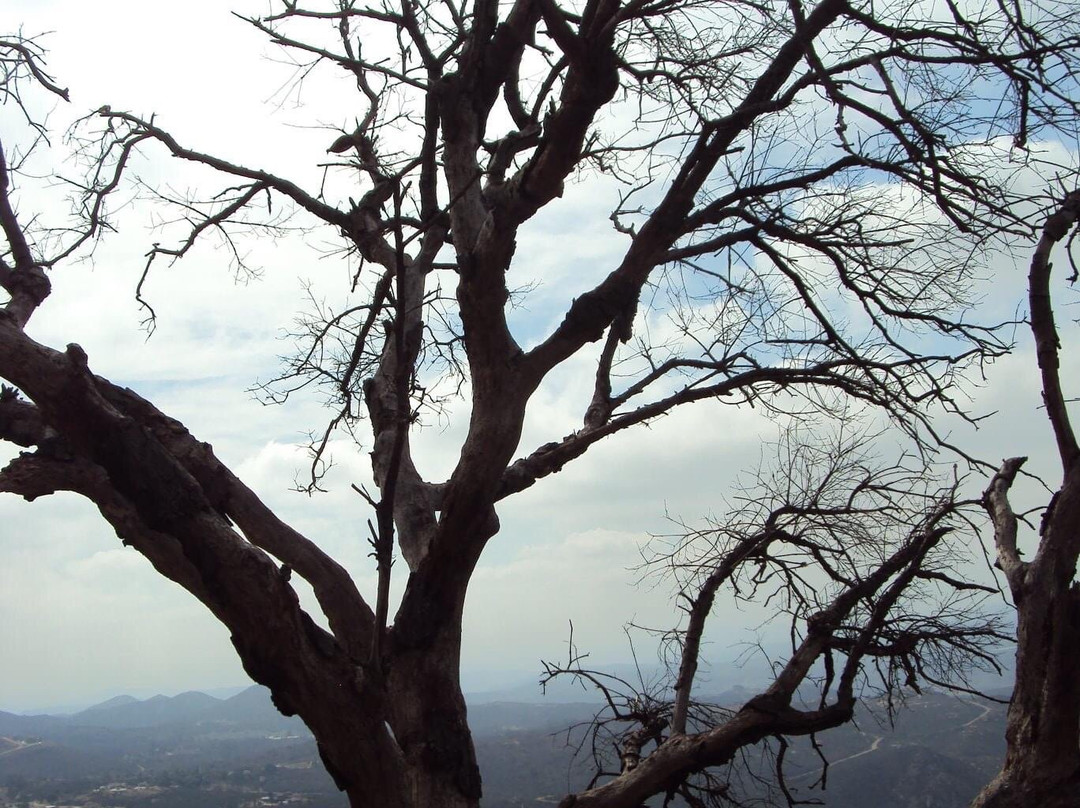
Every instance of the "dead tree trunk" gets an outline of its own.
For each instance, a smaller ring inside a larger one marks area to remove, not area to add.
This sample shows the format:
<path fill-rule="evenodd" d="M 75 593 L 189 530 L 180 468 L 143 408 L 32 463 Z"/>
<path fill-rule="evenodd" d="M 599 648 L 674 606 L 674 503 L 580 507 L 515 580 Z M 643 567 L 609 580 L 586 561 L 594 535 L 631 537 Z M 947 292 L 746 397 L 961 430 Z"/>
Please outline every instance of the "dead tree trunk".
<path fill-rule="evenodd" d="M 1080 215 L 1080 192 L 1072 192 L 1046 225 L 1031 264 L 1029 279 L 1030 316 L 1042 378 L 1044 403 L 1056 440 L 1064 479 L 1042 518 L 1038 549 L 1032 561 L 1021 561 L 1017 546 L 1018 519 L 1009 504 L 1008 492 L 1025 458 L 1008 459 L 993 479 L 985 495 L 985 504 L 994 524 L 998 564 L 1006 576 L 1017 611 L 1016 681 L 1007 719 L 1007 755 L 1002 771 L 972 803 L 979 808 L 1020 808 L 1024 806 L 1075 806 L 1080 804 L 1080 590 L 1075 579 L 1080 543 L 1080 456 L 1061 387 L 1058 356 L 1060 345 L 1053 317 L 1049 287 L 1051 248 L 1074 228 Z"/>

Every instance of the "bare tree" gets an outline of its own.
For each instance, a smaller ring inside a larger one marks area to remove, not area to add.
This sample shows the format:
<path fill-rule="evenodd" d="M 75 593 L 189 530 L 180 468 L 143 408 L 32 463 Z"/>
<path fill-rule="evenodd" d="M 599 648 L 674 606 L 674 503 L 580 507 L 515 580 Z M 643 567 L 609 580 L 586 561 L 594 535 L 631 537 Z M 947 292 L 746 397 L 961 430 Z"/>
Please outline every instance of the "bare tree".
<path fill-rule="evenodd" d="M 286 0 L 276 13 L 246 21 L 296 58 L 306 78 L 324 67 L 345 71 L 355 82 L 356 123 L 333 140 L 327 184 L 313 192 L 271 170 L 232 163 L 181 142 L 150 118 L 105 107 L 87 119 L 78 136 L 89 165 L 74 230 L 53 232 L 12 203 L 18 161 L 0 164 L 0 220 L 7 244 L 0 280 L 10 297 L 0 321 L 0 375 L 13 386 L 0 401 L 2 437 L 29 449 L 0 473 L 0 489 L 32 499 L 66 489 L 88 497 L 126 543 L 201 601 L 227 627 L 244 667 L 286 714 L 299 714 L 315 734 L 327 768 L 354 805 L 476 806 L 482 791 L 459 682 L 461 619 L 471 571 L 498 530 L 497 503 L 563 468 L 605 437 L 705 398 L 782 410 L 810 407 L 821 387 L 881 408 L 916 439 L 933 442 L 932 412 L 960 409 L 951 386 L 957 374 L 1006 350 L 993 325 L 974 323 L 966 310 L 985 250 L 1027 230 L 1025 214 L 994 154 L 1009 152 L 1021 166 L 1027 144 L 1075 121 L 1076 14 L 1058 3 L 1031 13 L 1006 5 L 968 14 L 953 3 L 936 10 L 823 0 L 818 5 L 595 0 L 573 9 L 545 0 L 363 4 L 347 0 L 310 7 Z M 48 270 L 93 241 L 109 224 L 108 202 L 135 153 L 156 148 L 219 173 L 223 187 L 198 198 L 173 198 L 188 229 L 150 249 L 147 273 L 161 256 L 181 257 L 205 235 L 274 228 L 282 201 L 358 258 L 367 302 L 308 321 L 307 343 L 269 392 L 284 397 L 300 386 L 322 385 L 336 405 L 323 439 L 314 440 L 313 487 L 329 434 L 366 418 L 371 429 L 376 518 L 371 532 L 381 583 L 370 605 L 340 565 L 278 517 L 186 428 L 140 396 L 97 375 L 77 343 L 60 352 L 33 341 L 23 329 L 50 293 Z M 531 344 L 521 345 L 506 320 L 516 241 L 522 226 L 573 183 L 599 170 L 628 183 L 611 223 L 626 238 L 623 256 L 569 303 L 560 323 Z M 809 714 L 790 708 L 791 681 L 833 641 L 808 629 L 808 648 L 734 724 L 673 732 L 639 764 L 574 799 L 583 805 L 634 806 L 678 779 L 726 761 L 737 744 L 780 732 L 807 732 L 843 718 L 852 671 L 842 672 L 835 702 Z M 595 386 L 578 431 L 539 447 L 519 447 L 527 402 L 552 371 L 580 352 L 595 357 Z M 412 452 L 409 432 L 434 404 L 432 378 L 456 373 L 471 409 L 468 433 L 448 480 L 431 481 Z M 894 582 L 911 579 L 938 532 L 933 524 L 823 605 L 824 624 L 846 620 L 864 596 L 888 602 Z M 26 43 L 4 40 L 5 92 L 15 94 L 22 78 L 57 92 Z M 389 615 L 390 565 L 395 545 L 411 571 L 395 615 Z M 290 576 L 309 582 L 330 630 L 323 630 L 301 607 Z M 649 342 L 648 316 L 668 316 L 672 337 Z M 874 639 L 844 633 L 854 652 Z"/>
<path fill-rule="evenodd" d="M 731 510 L 702 528 L 658 538 L 647 568 L 677 578 L 686 625 L 669 635 L 674 681 L 634 682 L 583 667 L 584 657 L 573 650 L 568 664 L 548 664 L 545 679 L 570 675 L 602 691 L 606 702 L 587 733 L 598 776 L 613 779 L 563 805 L 607 804 L 608 795 L 626 787 L 628 772 L 663 766 L 668 739 L 687 737 L 708 748 L 728 769 L 661 775 L 667 797 L 680 796 L 690 805 L 736 804 L 756 783 L 738 757 L 739 751 L 761 741 L 775 741 L 771 785 L 790 805 L 814 797 L 789 787 L 784 771 L 789 736 L 809 736 L 850 721 L 858 698 L 869 690 L 883 698 L 890 717 L 908 693 L 926 683 L 971 693 L 967 678 L 973 667 L 997 671 L 996 647 L 1007 638 L 999 610 L 981 603 L 997 589 L 965 579 L 958 572 L 973 545 L 976 501 L 959 498 L 961 479 L 941 480 L 927 464 L 913 457 L 886 458 L 875 453 L 873 436 L 848 423 L 834 441 L 824 440 L 818 430 L 790 429 L 782 437 L 775 457 L 737 497 Z M 774 662 L 772 684 L 739 708 L 702 703 L 692 697 L 706 623 L 719 596 L 743 603 L 764 603 L 787 627 L 792 644 L 784 659 Z M 808 788 L 825 787 L 828 763 L 822 754 L 823 772 Z"/>
<path fill-rule="evenodd" d="M 1052 265 L 1050 259 L 1053 247 L 1068 236 L 1070 246 L 1080 219 L 1080 191 L 1072 191 L 1046 221 L 1030 265 L 1029 280 L 1030 325 L 1033 332 L 1046 412 L 1057 446 L 1063 480 L 1042 515 L 1036 552 L 1029 562 L 1022 559 L 1019 547 L 1020 520 L 1010 505 L 1009 493 L 1026 458 L 1006 459 L 985 492 L 984 505 L 993 522 L 997 562 L 1007 581 L 1017 612 L 1016 678 L 1007 718 L 1007 755 L 1002 771 L 975 800 L 974 806 L 1073 806 L 1080 801 L 1080 635 L 1080 588 L 1075 579 L 1080 547 L 1080 451 L 1071 423 L 1059 368 L 1060 341 L 1053 312 L 1050 281 Z"/>

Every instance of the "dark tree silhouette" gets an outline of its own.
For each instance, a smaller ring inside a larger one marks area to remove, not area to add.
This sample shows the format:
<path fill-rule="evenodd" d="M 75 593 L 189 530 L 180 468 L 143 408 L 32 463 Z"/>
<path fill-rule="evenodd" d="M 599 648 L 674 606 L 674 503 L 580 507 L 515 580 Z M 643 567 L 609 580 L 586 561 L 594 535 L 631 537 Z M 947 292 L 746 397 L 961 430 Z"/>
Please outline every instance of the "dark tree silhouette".
<path fill-rule="evenodd" d="M 1007 755 L 1002 771 L 979 796 L 972 806 L 1002 808 L 1034 805 L 1071 806 L 1080 803 L 1080 633 L 1080 588 L 1075 579 L 1080 547 L 1080 452 L 1071 422 L 1059 368 L 1060 342 L 1054 316 L 1051 292 L 1051 254 L 1056 244 L 1069 237 L 1070 246 L 1080 219 L 1080 191 L 1072 191 L 1047 219 L 1030 265 L 1029 280 L 1030 323 L 1041 375 L 1043 400 L 1058 452 L 1063 480 L 1042 515 L 1036 552 L 1029 562 L 1022 559 L 1019 549 L 1019 519 L 1010 506 L 1009 493 L 1026 458 L 1006 459 L 985 492 L 984 505 L 993 522 L 997 562 L 1007 581 L 1017 612 L 1016 680 L 1007 718 Z"/>
<path fill-rule="evenodd" d="M 228 162 L 180 141 L 150 118 L 102 107 L 76 134 L 90 167 L 72 228 L 59 232 L 13 203 L 20 164 L 7 140 L 0 170 L 0 220 L 6 239 L 0 282 L 11 297 L 0 317 L 0 375 L 12 385 L 0 403 L 0 435 L 28 449 L 0 473 L 0 489 L 32 499 L 66 489 L 90 498 L 124 541 L 202 602 L 227 628 L 246 671 L 313 730 L 327 768 L 355 806 L 476 806 L 482 791 L 459 682 L 461 622 L 469 576 L 498 527 L 497 503 L 557 472 L 603 438 L 702 399 L 783 410 L 812 408 L 821 389 L 883 410 L 915 440 L 934 444 L 933 412 L 962 410 L 951 391 L 956 375 L 1006 350 L 992 324 L 979 324 L 967 310 L 983 258 L 1006 239 L 1029 234 L 1026 200 L 1011 192 L 1008 174 L 1029 159 L 1028 145 L 1075 121 L 1076 14 L 1058 3 L 1027 12 L 1006 4 L 968 13 L 951 2 L 937 9 L 824 0 L 816 5 L 682 0 L 594 0 L 569 8 L 547 0 L 303 4 L 288 0 L 275 13 L 246 21 L 294 56 L 307 77 L 328 66 L 353 78 L 356 124 L 329 138 L 328 183 L 313 192 L 271 170 Z M 197 198 L 175 198 L 187 230 L 156 242 L 147 260 L 182 256 L 205 235 L 271 227 L 282 202 L 359 258 L 366 302 L 309 322 L 308 342 L 267 392 L 281 397 L 302 386 L 322 386 L 336 404 L 323 438 L 315 441 L 312 486 L 318 485 L 321 455 L 333 430 L 370 425 L 374 478 L 372 542 L 380 576 L 376 601 L 369 605 L 340 565 L 280 519 L 181 424 L 135 393 L 94 374 L 90 357 L 74 342 L 61 352 L 33 341 L 23 329 L 50 294 L 49 270 L 92 244 L 109 226 L 109 202 L 136 152 L 164 153 L 218 172 L 221 188 Z M 878 652 L 900 659 L 871 613 L 869 634 L 847 630 L 859 607 L 891 608 L 946 529 L 933 506 L 921 526 L 807 615 L 807 634 L 773 684 L 723 725 L 690 728 L 680 707 L 654 751 L 566 804 L 636 806 L 768 735 L 814 733 L 851 717 L 851 679 L 861 659 Z M 627 187 L 610 223 L 626 238 L 623 255 L 592 284 L 567 289 L 565 314 L 549 332 L 523 345 L 506 320 L 518 233 L 535 214 L 595 171 L 610 173 Z M 550 373 L 578 353 L 595 359 L 594 394 L 581 404 L 582 428 L 541 447 L 519 447 L 526 405 Z M 455 373 L 471 407 L 468 433 L 449 479 L 432 482 L 411 450 L 410 430 L 432 405 L 431 379 Z M 31 43 L 9 38 L 1 44 L 8 101 L 30 85 L 57 93 Z M 832 697 L 809 711 L 791 705 L 792 686 L 827 651 L 845 657 Z M 397 547 L 410 572 L 395 615 L 389 615 L 390 565 Z M 290 576 L 309 582 L 330 629 L 324 630 L 300 606 Z M 649 315 L 669 317 L 673 336 L 653 344 L 642 326 Z"/>
<path fill-rule="evenodd" d="M 668 738 L 693 738 L 729 765 L 671 777 L 664 790 L 668 797 L 679 795 L 690 805 L 737 804 L 739 797 L 761 792 L 761 766 L 747 766 L 736 753 L 759 741 L 775 742 L 769 786 L 790 803 L 817 798 L 826 782 L 828 760 L 818 778 L 794 790 L 785 780 L 786 735 L 805 735 L 849 721 L 858 696 L 869 691 L 881 697 L 891 717 L 909 691 L 928 683 L 971 693 L 967 677 L 973 667 L 998 671 L 994 647 L 1007 638 L 999 615 L 981 603 L 995 588 L 961 579 L 955 570 L 974 548 L 972 522 L 978 502 L 958 498 L 961 479 L 942 480 L 914 457 L 879 457 L 872 447 L 877 437 L 852 418 L 833 442 L 821 438 L 822 425 L 785 431 L 768 466 L 740 491 L 729 511 L 700 528 L 656 539 L 646 568 L 677 578 L 686 626 L 667 634 L 672 676 L 633 681 L 583 667 L 585 658 L 573 651 L 568 664 L 548 664 L 544 680 L 567 675 L 601 691 L 606 702 L 584 734 L 600 779 L 612 778 L 609 783 L 565 802 L 602 805 L 625 786 L 624 774 L 653 764 L 647 749 L 663 750 Z M 774 682 L 738 710 L 692 698 L 704 629 L 717 598 L 725 594 L 739 603 L 765 603 L 787 626 L 792 643 L 785 659 L 774 663 Z"/>

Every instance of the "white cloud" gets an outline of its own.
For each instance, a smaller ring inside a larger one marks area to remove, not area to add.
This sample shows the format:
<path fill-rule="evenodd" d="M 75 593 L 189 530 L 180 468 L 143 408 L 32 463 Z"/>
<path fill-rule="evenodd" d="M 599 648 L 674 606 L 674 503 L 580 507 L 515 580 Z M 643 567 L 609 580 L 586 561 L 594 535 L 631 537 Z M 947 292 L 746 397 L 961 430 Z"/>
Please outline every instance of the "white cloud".
<path fill-rule="evenodd" d="M 555 659 L 564 654 L 571 620 L 579 646 L 603 659 L 625 658 L 627 650 L 622 628 L 629 620 L 637 619 L 646 623 L 669 612 L 668 593 L 660 588 L 637 585 L 639 575 L 631 569 L 642 562 L 639 549 L 645 535 L 593 528 L 550 543 L 523 546 L 513 560 L 502 564 L 480 566 L 475 575 L 467 602 L 463 653 L 467 661 L 479 667 L 523 667 L 531 663 L 539 670 L 538 658 Z"/>
<path fill-rule="evenodd" d="M 335 442 L 329 493 L 310 498 L 289 490 L 306 465 L 300 432 L 321 425 L 317 400 L 302 395 L 284 407 L 263 407 L 244 391 L 276 370 L 276 356 L 289 350 L 277 337 L 304 303 L 301 279 L 328 293 L 345 282 L 350 269 L 337 259 L 320 260 L 298 239 L 282 239 L 251 256 L 264 275 L 247 285 L 233 285 L 226 254 L 207 246 L 178 264 L 156 266 L 146 291 L 161 314 L 155 336 L 146 341 L 133 295 L 147 246 L 161 234 L 145 233 L 142 211 L 124 211 L 122 233 L 104 243 L 93 261 L 54 273 L 55 292 L 31 325 L 34 336 L 56 347 L 75 340 L 87 349 L 93 369 L 147 395 L 214 448 L 281 515 L 339 559 L 370 593 L 374 580 L 366 540 L 368 508 L 348 485 L 371 480 L 365 448 Z M 499 506 L 503 527 L 477 571 L 466 615 L 466 666 L 535 670 L 538 658 L 562 655 L 570 619 L 581 647 L 599 658 L 626 659 L 627 649 L 620 627 L 629 620 L 667 628 L 678 618 L 665 587 L 638 586 L 639 548 L 649 534 L 670 531 L 664 510 L 691 519 L 716 508 L 739 472 L 758 463 L 761 437 L 775 428 L 761 413 L 712 401 L 613 436 L 555 475 Z M 0 708 L 63 702 L 149 688 L 166 691 L 231 684 L 244 680 L 226 633 L 201 606 L 115 538 L 91 506 L 70 496 L 32 504 L 0 497 Z M 191 144 L 211 146 L 252 164 L 284 167 L 314 190 L 321 179 L 312 156 L 324 156 L 326 131 L 281 126 L 313 117 L 285 107 L 270 116 L 262 104 L 290 74 L 262 60 L 263 39 L 214 1 L 202 0 L 168 16 L 168 36 L 147 3 L 113 1 L 106 16 L 97 4 L 54 1 L 15 4 L 29 32 L 54 29 L 50 65 L 60 81 L 72 87 L 76 113 L 106 102 L 149 114 L 155 110 Z M 528 340 L 553 325 L 563 305 L 614 265 L 624 241 L 607 223 L 611 187 L 580 184 L 522 233 L 512 283 L 543 282 L 515 319 Z M 974 403 L 1008 414 L 966 440 L 982 454 L 1042 454 L 1044 468 L 1048 435 L 1040 418 L 1034 363 L 1027 353 L 1002 362 Z M 577 429 L 591 394 L 593 345 L 548 379 L 531 403 L 519 455 Z M 467 425 L 467 406 L 459 405 L 415 439 L 416 462 L 436 481 L 450 472 Z M 356 110 L 329 107 L 318 93 L 308 93 L 316 119 L 338 126 Z M 186 187 L 194 182 L 188 169 L 154 163 L 147 176 Z M 717 621 L 714 643 L 724 650 L 741 636 Z M 755 627 L 763 616 L 751 610 L 732 622 Z M 576 259 L 555 261 L 551 232 L 559 231 L 559 253 Z M 1071 379 L 1080 369 L 1070 359 Z"/>
<path fill-rule="evenodd" d="M 133 549 L 123 548 L 89 504 L 70 497 L 55 497 L 50 506 L 26 504 L 8 497 L 0 501 L 3 522 L 0 579 L 0 643 L 4 650 L 4 663 L 0 678 L 0 709 L 42 707 L 105 698 L 120 689 L 132 691 L 190 689 L 192 682 L 209 687 L 242 681 L 243 675 L 223 629 L 204 608 L 174 584 L 162 578 Z"/>

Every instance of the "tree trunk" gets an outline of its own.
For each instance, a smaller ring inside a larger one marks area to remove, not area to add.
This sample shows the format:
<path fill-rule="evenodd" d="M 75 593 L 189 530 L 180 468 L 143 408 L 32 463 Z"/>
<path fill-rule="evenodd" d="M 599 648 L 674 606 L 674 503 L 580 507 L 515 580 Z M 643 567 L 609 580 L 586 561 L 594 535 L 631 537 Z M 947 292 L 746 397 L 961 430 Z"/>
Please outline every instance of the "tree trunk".
<path fill-rule="evenodd" d="M 391 632 L 385 674 L 366 666 L 356 670 L 353 681 L 340 684 L 341 694 L 332 710 L 319 710 L 331 699 L 309 699 L 298 711 L 317 737 L 320 753 L 327 770 L 355 808 L 478 808 L 481 792 L 481 782 L 458 676 L 460 635 L 458 618 L 450 614 L 444 624 L 450 628 L 433 636 L 403 636 L 398 632 Z"/>
<path fill-rule="evenodd" d="M 1008 501 L 1008 492 L 1025 458 L 1006 460 L 985 493 L 984 504 L 993 522 L 999 567 L 1004 572 L 1017 610 L 1016 682 L 1006 722 L 1007 756 L 1001 773 L 977 796 L 972 808 L 1064 807 L 1080 805 L 1080 589 L 1074 579 L 1080 550 L 1080 452 L 1059 374 L 1061 342 L 1056 329 L 1050 287 L 1052 248 L 1076 228 L 1080 215 L 1080 191 L 1072 191 L 1045 223 L 1029 269 L 1030 322 L 1040 369 L 1045 410 L 1055 437 L 1064 480 L 1043 515 L 1037 552 L 1030 562 L 1022 560 L 1017 545 L 1018 519 Z"/>
<path fill-rule="evenodd" d="M 1018 602 L 1018 643 L 1016 659 L 1016 681 L 1008 713 L 1006 733 L 1008 749 L 1003 769 L 975 800 L 972 808 L 1026 808 L 1033 806 L 1051 808 L 1080 805 L 1080 748 L 1077 743 L 1080 705 L 1080 588 L 1072 581 L 1073 569 L 1034 568 L 1029 575 L 1022 602 Z"/>
<path fill-rule="evenodd" d="M 1028 806 L 1080 806 L 1080 656 L 1080 588 L 1074 580 L 1076 565 L 1075 554 L 1052 552 L 1057 548 L 1074 544 L 1074 536 L 1059 542 L 1058 537 L 1080 525 L 1080 478 L 1074 470 L 1044 518 L 1042 547 L 1034 560 L 1023 568 L 1022 579 L 1012 588 L 1018 616 L 1016 664 L 1016 681 L 1007 717 L 1007 756 L 1002 770 L 973 803 L 973 808 L 1020 808 Z"/>

